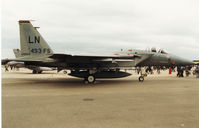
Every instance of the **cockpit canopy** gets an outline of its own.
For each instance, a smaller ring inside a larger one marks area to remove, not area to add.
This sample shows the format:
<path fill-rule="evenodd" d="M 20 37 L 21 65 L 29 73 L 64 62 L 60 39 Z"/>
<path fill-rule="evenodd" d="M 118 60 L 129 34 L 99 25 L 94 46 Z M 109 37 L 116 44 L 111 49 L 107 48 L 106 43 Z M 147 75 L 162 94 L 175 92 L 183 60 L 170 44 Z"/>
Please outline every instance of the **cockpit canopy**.
<path fill-rule="evenodd" d="M 164 49 L 159 49 L 157 52 L 157 50 L 154 46 L 152 49 L 151 47 L 151 52 L 156 52 L 159 53 L 166 54 L 168 53 L 163 50 Z"/>
<path fill-rule="evenodd" d="M 155 47 L 153 47 L 152 49 L 151 47 L 151 52 L 157 52 Z"/>
<path fill-rule="evenodd" d="M 158 53 L 166 54 L 168 53 L 163 50 L 164 49 L 159 49 Z"/>

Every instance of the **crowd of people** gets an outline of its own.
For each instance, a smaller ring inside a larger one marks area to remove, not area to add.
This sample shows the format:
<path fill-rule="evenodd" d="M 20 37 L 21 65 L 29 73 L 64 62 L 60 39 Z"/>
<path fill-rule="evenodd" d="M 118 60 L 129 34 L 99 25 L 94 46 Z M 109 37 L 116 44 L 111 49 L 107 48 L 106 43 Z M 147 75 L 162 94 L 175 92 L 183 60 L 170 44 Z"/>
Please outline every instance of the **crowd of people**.
<path fill-rule="evenodd" d="M 185 74 L 187 78 L 191 73 L 191 71 L 193 75 L 196 75 L 196 78 L 199 78 L 199 65 L 195 66 L 185 66 L 171 67 L 171 72 L 175 72 L 177 68 L 177 77 L 184 77 Z M 159 75 L 161 70 L 166 70 L 169 68 L 163 67 L 154 67 L 146 66 L 148 67 L 144 67 L 140 68 L 142 67 L 137 67 L 136 70 L 138 74 L 142 73 L 141 74 L 147 73 L 145 74 L 154 74 L 154 70 L 155 72 L 156 70 Z M 192 70 L 190 69 L 195 68 Z"/>
<path fill-rule="evenodd" d="M 136 70 L 138 74 L 153 74 L 154 72 L 155 69 L 159 75 L 161 70 L 165 70 L 169 68 L 163 67 L 152 67 L 148 66 L 146 67 L 136 67 Z M 191 73 L 191 69 L 194 67 L 190 66 L 178 66 L 177 69 L 177 77 L 184 77 L 184 71 L 186 76 L 187 78 Z M 195 68 L 193 71 L 193 75 L 196 75 L 196 78 L 199 78 L 199 65 L 197 65 L 193 68 Z M 9 71 L 8 67 L 9 68 L 11 69 L 9 70 L 19 70 L 19 68 L 14 66 L 10 66 L 6 64 L 5 67 L 5 72 Z M 175 72 L 175 67 L 171 67 L 172 72 Z"/>
<path fill-rule="evenodd" d="M 19 68 L 15 66 L 11 66 L 7 64 L 5 66 L 4 64 L 5 72 L 9 71 L 9 67 L 10 69 L 11 70 L 15 70 L 19 71 Z"/>
<path fill-rule="evenodd" d="M 191 73 L 191 69 L 194 67 L 189 66 L 183 67 L 185 66 L 180 66 L 182 67 L 177 67 L 177 76 L 180 77 L 184 77 L 184 71 L 186 75 L 187 78 Z M 197 66 L 199 65 L 195 66 L 195 69 L 193 71 L 193 75 L 196 75 L 196 78 L 199 78 L 199 66 Z"/>

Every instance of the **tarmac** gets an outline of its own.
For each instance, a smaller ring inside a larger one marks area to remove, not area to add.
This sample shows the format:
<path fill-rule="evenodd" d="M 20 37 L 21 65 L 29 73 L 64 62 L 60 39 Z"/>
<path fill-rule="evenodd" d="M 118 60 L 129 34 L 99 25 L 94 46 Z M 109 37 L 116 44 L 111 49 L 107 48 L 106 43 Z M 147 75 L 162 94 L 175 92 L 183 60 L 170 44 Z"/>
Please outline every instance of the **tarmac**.
<path fill-rule="evenodd" d="M 192 75 L 188 77 L 177 78 L 175 73 L 168 75 L 168 71 L 161 72 L 160 76 L 156 74 L 147 76 L 144 82 L 138 82 L 138 75 L 132 70 L 133 75 L 129 77 L 118 79 L 100 79 L 93 85 L 85 85 L 82 81 L 82 79 L 74 78 L 62 73 L 50 72 L 45 72 L 42 74 L 32 74 L 30 70 L 24 69 L 20 69 L 20 71 L 13 71 L 5 72 L 2 68 L 2 128 L 184 128 L 199 128 L 199 79 L 197 79 Z"/>

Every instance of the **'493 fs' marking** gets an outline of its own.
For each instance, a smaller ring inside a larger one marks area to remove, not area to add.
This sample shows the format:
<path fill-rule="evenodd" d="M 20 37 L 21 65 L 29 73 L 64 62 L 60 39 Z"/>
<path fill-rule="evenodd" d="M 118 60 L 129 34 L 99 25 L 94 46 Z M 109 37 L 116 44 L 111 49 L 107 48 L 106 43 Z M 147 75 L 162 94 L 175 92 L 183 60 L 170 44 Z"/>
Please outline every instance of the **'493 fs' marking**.
<path fill-rule="evenodd" d="M 50 49 L 48 48 L 42 48 L 44 49 L 38 48 L 34 48 L 30 50 L 32 53 L 50 53 Z"/>

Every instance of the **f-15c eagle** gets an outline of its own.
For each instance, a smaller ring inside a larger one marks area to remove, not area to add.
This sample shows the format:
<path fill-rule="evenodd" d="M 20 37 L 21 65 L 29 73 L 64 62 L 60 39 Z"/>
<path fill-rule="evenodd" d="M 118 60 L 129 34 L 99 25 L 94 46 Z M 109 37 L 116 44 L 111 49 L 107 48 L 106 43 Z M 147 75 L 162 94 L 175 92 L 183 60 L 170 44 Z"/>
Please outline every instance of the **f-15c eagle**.
<path fill-rule="evenodd" d="M 125 77 L 131 75 L 130 73 L 120 71 L 123 69 L 132 69 L 132 67 L 151 66 L 174 66 L 192 65 L 193 62 L 161 51 L 157 52 L 153 50 L 152 51 L 136 50 L 133 49 L 126 52 L 122 52 L 109 56 L 94 56 L 80 55 L 64 54 L 60 54 L 54 53 L 50 47 L 38 31 L 36 27 L 34 27 L 29 20 L 20 20 L 19 23 L 20 32 L 20 36 L 21 56 L 17 58 L 13 59 L 8 59 L 8 61 L 12 61 L 21 62 L 28 66 L 54 67 L 60 70 L 66 69 L 72 71 L 69 75 L 82 78 L 89 83 L 95 82 L 96 78 L 118 78 Z M 138 80 L 144 80 L 141 75 Z"/>

